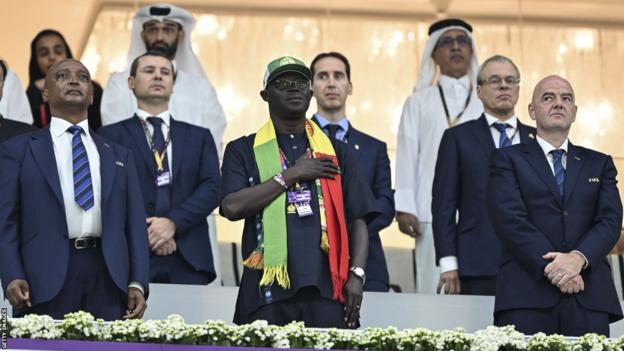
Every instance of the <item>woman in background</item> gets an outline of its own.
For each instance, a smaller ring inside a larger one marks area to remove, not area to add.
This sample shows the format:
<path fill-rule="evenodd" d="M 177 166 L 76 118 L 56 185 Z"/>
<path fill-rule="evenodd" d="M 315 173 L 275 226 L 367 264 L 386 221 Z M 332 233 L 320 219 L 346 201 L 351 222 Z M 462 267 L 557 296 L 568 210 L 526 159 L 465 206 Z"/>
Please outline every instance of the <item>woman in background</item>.
<path fill-rule="evenodd" d="M 35 126 L 39 128 L 44 128 L 48 126 L 51 118 L 51 114 L 49 106 L 42 98 L 45 76 L 52 65 L 66 58 L 73 58 L 72 53 L 65 39 L 59 31 L 49 29 L 45 29 L 37 34 L 31 43 L 31 53 L 29 65 L 29 83 L 26 91 L 30 104 Z M 103 89 L 97 82 L 93 81 L 94 97 L 93 103 L 88 110 L 88 122 L 91 129 L 96 130 L 101 126 L 100 106 Z"/>

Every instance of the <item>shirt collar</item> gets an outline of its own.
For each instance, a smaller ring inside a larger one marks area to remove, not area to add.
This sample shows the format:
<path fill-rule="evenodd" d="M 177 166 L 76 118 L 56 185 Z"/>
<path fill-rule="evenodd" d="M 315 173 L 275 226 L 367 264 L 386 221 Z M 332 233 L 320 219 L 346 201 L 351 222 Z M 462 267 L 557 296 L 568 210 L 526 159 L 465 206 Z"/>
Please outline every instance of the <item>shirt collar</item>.
<path fill-rule="evenodd" d="M 60 137 L 66 132 L 68 128 L 73 125 L 69 122 L 59 117 L 52 116 L 50 124 L 50 131 L 52 135 L 55 139 Z M 84 133 L 89 137 L 91 137 L 87 118 L 76 125 L 81 127 Z"/>
<path fill-rule="evenodd" d="M 454 86 L 456 85 L 460 85 L 466 89 L 469 90 L 471 85 L 470 82 L 468 75 L 466 75 L 458 79 L 445 75 L 441 74 L 443 75 L 440 75 L 439 84 L 441 85 L 443 89 L 450 89 Z"/>
<path fill-rule="evenodd" d="M 326 118 L 321 115 L 318 112 L 314 114 L 314 116 L 317 120 L 322 130 L 323 129 L 327 126 L 327 125 L 332 123 Z M 342 129 L 344 132 L 348 131 L 349 125 L 348 119 L 345 115 L 343 118 L 336 123 L 333 123 L 339 125 Z"/>
<path fill-rule="evenodd" d="M 157 117 L 161 118 L 166 126 L 169 127 L 170 123 L 170 117 L 169 112 L 170 111 L 166 110 L 155 116 L 154 116 L 143 110 L 139 109 L 137 109 L 136 114 L 141 120 L 145 121 L 149 117 Z"/>
<path fill-rule="evenodd" d="M 489 126 L 491 127 L 494 123 L 498 123 L 509 124 L 514 130 L 517 128 L 518 120 L 516 115 L 514 115 L 510 118 L 505 121 L 501 121 L 497 118 L 491 115 L 486 112 L 484 112 L 485 117 Z"/>
<path fill-rule="evenodd" d="M 542 138 L 538 135 L 537 134 L 536 139 L 539 145 L 543 151 L 545 155 L 547 155 L 552 151 L 557 149 L 547 141 Z M 564 150 L 567 155 L 568 150 L 568 146 L 569 142 L 567 138 L 559 149 L 560 149 Z"/>

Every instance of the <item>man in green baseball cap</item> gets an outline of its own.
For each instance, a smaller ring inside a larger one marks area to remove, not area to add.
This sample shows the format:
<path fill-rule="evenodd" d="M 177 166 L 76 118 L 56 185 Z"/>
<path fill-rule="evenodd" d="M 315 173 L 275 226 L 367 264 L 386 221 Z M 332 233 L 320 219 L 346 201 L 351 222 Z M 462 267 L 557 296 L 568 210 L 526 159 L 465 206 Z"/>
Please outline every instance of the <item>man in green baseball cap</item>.
<path fill-rule="evenodd" d="M 234 322 L 242 325 L 262 318 L 272 324 L 284 325 L 294 321 L 304 321 L 307 326 L 349 328 L 358 327 L 368 248 L 368 237 L 366 221 L 375 218 L 374 198 L 370 190 L 357 179 L 354 161 L 348 158 L 346 146 L 327 137 L 319 127 L 305 117 L 311 98 L 311 72 L 303 62 L 287 55 L 272 61 L 268 64 L 262 84 L 261 98 L 269 104 L 270 120 L 254 134 L 237 139 L 227 145 L 222 165 L 221 214 L 232 221 L 245 219 L 242 244 L 244 270 L 237 300 Z"/>
<path fill-rule="evenodd" d="M 303 76 L 310 80 L 311 80 L 312 76 L 311 72 L 303 62 L 293 57 L 288 56 L 284 56 L 276 59 L 270 62 L 267 66 L 263 80 L 263 89 L 266 89 L 268 84 L 280 75 L 286 73 L 298 73 Z"/>

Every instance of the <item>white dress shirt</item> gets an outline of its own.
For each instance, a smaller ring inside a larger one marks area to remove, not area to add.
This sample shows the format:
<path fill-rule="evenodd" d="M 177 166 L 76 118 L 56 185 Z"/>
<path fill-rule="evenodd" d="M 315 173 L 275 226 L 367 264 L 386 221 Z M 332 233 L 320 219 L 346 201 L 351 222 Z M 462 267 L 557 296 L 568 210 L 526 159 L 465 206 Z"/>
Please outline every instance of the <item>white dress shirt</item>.
<path fill-rule="evenodd" d="M 536 139 L 538 143 L 545 155 L 547 159 L 553 175 L 555 174 L 554 169 L 554 161 L 553 156 L 550 152 L 557 149 L 557 148 L 552 145 L 547 141 L 542 138 L 538 135 Z M 558 149 L 561 149 L 565 151 L 562 155 L 562 160 L 561 160 L 563 168 L 566 169 L 567 163 L 568 139 L 566 139 L 562 145 Z"/>
<path fill-rule="evenodd" d="M 500 132 L 492 125 L 495 123 L 502 123 L 511 125 L 511 128 L 507 128 L 506 131 L 507 137 L 512 140 L 512 145 L 520 143 L 520 136 L 517 116 L 513 116 L 505 121 L 504 122 L 486 112 L 484 112 L 485 117 L 488 125 L 496 148 L 499 148 Z M 446 256 L 439 259 L 439 263 L 441 274 L 449 271 L 458 270 L 458 261 L 456 256 Z"/>
<path fill-rule="evenodd" d="M 151 150 L 151 146 L 149 142 L 151 137 L 153 136 L 154 128 L 152 124 L 146 119 L 149 117 L 160 117 L 163 121 L 161 127 L 164 139 L 166 141 L 169 133 L 171 122 L 170 115 L 168 110 L 162 112 L 158 115 L 154 116 L 143 110 L 139 109 L 136 112 L 136 114 L 145 124 L 150 134 L 149 137 L 146 133 L 146 141 Z M 170 140 L 166 151 L 167 155 L 167 159 L 170 172 L 170 179 L 172 179 L 172 161 L 173 155 L 172 148 L 173 140 Z"/>
<path fill-rule="evenodd" d="M 72 141 L 73 135 L 66 130 L 73 125 L 64 119 L 52 116 L 50 124 L 50 130 L 59 178 L 62 192 L 69 237 L 70 239 L 84 237 L 100 237 L 102 231 L 101 194 L 100 159 L 96 144 L 91 137 L 87 119 L 77 124 L 82 128 L 81 139 L 87 153 L 94 197 L 94 205 L 87 212 L 79 206 L 74 198 L 73 160 L 72 155 Z"/>
<path fill-rule="evenodd" d="M 486 112 L 484 112 L 485 117 L 487 122 L 490 127 L 490 131 L 496 148 L 500 147 L 499 143 L 500 139 L 500 132 L 492 124 L 497 123 L 507 124 L 511 126 L 511 128 L 507 128 L 506 131 L 507 137 L 511 140 L 513 145 L 520 143 L 520 135 L 518 125 L 518 120 L 516 114 L 505 121 L 501 121 L 497 118 L 491 115 Z"/>

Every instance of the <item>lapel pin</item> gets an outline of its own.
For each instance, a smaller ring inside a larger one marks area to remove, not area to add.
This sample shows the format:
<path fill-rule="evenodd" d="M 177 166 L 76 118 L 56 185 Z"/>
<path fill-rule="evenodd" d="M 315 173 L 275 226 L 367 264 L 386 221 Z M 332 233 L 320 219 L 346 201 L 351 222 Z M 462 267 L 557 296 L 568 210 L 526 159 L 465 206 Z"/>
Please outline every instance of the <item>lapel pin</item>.
<path fill-rule="evenodd" d="M 360 148 L 358 144 L 355 144 L 354 146 L 355 150 L 359 150 L 359 148 Z"/>
<path fill-rule="evenodd" d="M 117 165 L 121 167 L 124 167 L 124 163 L 121 161 L 117 161 L 115 162 L 116 164 Z"/>
<path fill-rule="evenodd" d="M 529 133 L 528 136 L 530 139 L 535 139 L 535 137 L 533 133 Z"/>
<path fill-rule="evenodd" d="M 582 159 L 578 156 L 574 156 L 574 160 L 575 159 L 580 161 Z"/>

